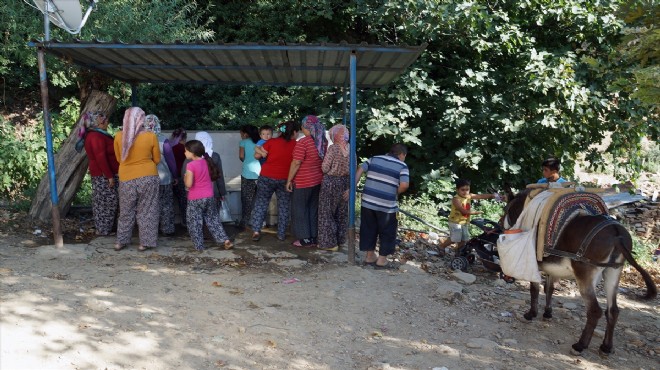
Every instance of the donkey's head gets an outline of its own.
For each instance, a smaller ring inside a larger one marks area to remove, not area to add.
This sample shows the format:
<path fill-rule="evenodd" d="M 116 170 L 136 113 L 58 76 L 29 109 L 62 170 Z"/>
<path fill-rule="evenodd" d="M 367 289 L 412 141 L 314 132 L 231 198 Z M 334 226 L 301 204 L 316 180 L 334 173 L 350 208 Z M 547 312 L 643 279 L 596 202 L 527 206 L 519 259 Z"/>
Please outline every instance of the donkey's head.
<path fill-rule="evenodd" d="M 528 188 L 517 194 L 515 194 L 511 188 L 507 183 L 504 188 L 506 196 L 507 203 L 504 209 L 504 214 L 500 220 L 500 225 L 509 227 L 515 224 L 522 211 L 524 207 L 526 198 L 529 193 Z"/>

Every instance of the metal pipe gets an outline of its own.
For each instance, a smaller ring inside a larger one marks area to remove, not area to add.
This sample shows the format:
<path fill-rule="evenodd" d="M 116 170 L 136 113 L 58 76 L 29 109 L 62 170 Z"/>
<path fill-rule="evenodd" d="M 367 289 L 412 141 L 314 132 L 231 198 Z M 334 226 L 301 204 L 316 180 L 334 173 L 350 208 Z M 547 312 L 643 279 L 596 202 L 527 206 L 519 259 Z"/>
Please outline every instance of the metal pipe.
<path fill-rule="evenodd" d="M 356 161 L 356 91 L 357 57 L 355 52 L 352 52 L 350 56 L 350 143 L 350 148 L 349 165 L 350 169 L 349 212 L 348 243 L 348 262 L 354 265 L 356 261 L 355 254 L 355 238 L 356 234 L 355 223 L 356 178 L 356 169 L 354 165 Z"/>
<path fill-rule="evenodd" d="M 60 217 L 56 178 L 55 164 L 54 160 L 52 136 L 51 121 L 49 112 L 48 97 L 48 83 L 46 70 L 45 55 L 43 48 L 38 48 L 38 61 L 40 80 L 40 85 L 43 110 L 43 116 L 47 149 L 48 171 L 49 176 L 52 208 L 52 221 L 54 244 L 57 247 L 63 247 L 63 240 Z"/>

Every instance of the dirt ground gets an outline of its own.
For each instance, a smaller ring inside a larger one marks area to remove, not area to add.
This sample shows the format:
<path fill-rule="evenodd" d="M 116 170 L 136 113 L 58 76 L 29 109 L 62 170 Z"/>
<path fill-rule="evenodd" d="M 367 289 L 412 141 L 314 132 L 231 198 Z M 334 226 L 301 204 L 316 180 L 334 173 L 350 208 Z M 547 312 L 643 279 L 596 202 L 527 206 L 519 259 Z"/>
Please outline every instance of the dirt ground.
<path fill-rule="evenodd" d="M 20 216 L 0 210 L 0 296 L 0 369 L 432 369 L 660 369 L 660 299 L 641 301 L 634 297 L 645 293 L 634 271 L 627 273 L 619 293 L 620 318 L 615 335 L 615 353 L 607 358 L 600 357 L 597 350 L 603 337 L 604 318 L 600 322 L 590 347 L 580 358 L 570 355 L 570 345 L 578 339 L 585 318 L 584 307 L 573 282 L 565 281 L 555 296 L 553 320 L 524 323 L 521 317 L 529 305 L 528 284 L 523 282 L 508 284 L 477 263 L 466 273 L 455 273 L 436 255 L 403 262 L 397 270 L 380 270 L 348 264 L 345 250 L 336 253 L 296 249 L 277 240 L 271 230 L 257 243 L 251 241 L 248 234 L 227 228 L 235 238 L 235 250 L 226 251 L 213 247 L 202 253 L 194 253 L 191 241 L 182 229 L 170 238 L 161 237 L 158 249 L 138 253 L 135 245 L 118 253 L 112 249 L 114 238 L 92 236 L 89 219 L 66 219 L 64 249 L 47 245 L 53 240 L 46 229 L 25 222 Z M 660 274 L 652 270 L 657 281 Z"/>

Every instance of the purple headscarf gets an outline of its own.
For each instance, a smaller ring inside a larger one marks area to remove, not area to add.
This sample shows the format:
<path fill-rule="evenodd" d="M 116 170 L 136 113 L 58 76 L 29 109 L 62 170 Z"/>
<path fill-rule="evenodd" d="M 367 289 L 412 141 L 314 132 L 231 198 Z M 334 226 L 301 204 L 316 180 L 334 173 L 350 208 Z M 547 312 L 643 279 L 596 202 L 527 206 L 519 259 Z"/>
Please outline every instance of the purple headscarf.
<path fill-rule="evenodd" d="M 122 150 L 121 157 L 122 161 L 125 160 L 138 134 L 144 130 L 145 113 L 140 107 L 131 107 L 125 111 L 125 114 L 123 119 Z"/>
<path fill-rule="evenodd" d="M 314 141 L 316 147 L 320 158 L 324 158 L 327 146 L 327 140 L 325 136 L 325 129 L 316 116 L 312 115 L 308 115 L 303 118 L 302 123 L 302 128 L 310 131 L 310 135 Z"/>

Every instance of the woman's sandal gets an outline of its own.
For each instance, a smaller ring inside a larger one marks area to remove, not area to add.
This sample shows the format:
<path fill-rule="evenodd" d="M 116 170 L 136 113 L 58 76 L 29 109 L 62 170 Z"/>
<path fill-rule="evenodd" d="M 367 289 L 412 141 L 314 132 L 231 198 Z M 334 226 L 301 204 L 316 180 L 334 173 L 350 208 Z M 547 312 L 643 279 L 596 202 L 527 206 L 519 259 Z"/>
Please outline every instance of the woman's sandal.
<path fill-rule="evenodd" d="M 261 234 L 257 232 L 253 233 L 252 237 L 252 241 L 258 242 L 261 238 Z"/>
<path fill-rule="evenodd" d="M 137 248 L 139 249 L 137 250 L 142 252 L 147 250 L 151 248 L 146 246 L 141 245 Z"/>
<path fill-rule="evenodd" d="M 233 245 L 231 241 L 229 240 L 227 240 L 225 241 L 223 246 L 225 250 L 229 250 L 233 248 Z"/>
<path fill-rule="evenodd" d="M 128 245 L 116 243 L 114 246 L 114 250 L 117 251 L 119 251 L 125 248 Z"/>

